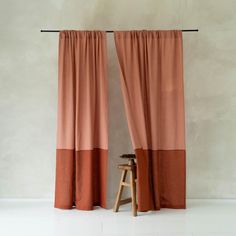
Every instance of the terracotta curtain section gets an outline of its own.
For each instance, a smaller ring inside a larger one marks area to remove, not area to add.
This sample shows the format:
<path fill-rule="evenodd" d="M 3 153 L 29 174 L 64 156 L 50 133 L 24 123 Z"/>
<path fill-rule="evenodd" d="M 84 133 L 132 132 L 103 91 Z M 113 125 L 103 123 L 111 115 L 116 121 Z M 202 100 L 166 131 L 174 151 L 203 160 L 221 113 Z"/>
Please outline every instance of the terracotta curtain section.
<path fill-rule="evenodd" d="M 173 208 L 185 208 L 185 168 L 185 138 L 184 105 L 183 76 L 183 64 L 182 31 L 121 31 L 115 33 L 115 42 L 120 66 L 121 76 L 121 82 L 127 118 L 133 146 L 135 150 L 137 158 L 138 186 L 138 207 L 140 211 L 157 210 L 162 207 Z"/>
<path fill-rule="evenodd" d="M 74 205 L 77 209 L 88 210 L 93 209 L 94 204 L 106 208 L 106 187 L 107 165 L 108 147 L 107 116 L 107 65 L 106 42 L 105 32 L 95 31 L 61 31 L 59 38 L 59 70 L 58 105 L 57 147 L 56 172 L 55 208 L 71 209 Z"/>

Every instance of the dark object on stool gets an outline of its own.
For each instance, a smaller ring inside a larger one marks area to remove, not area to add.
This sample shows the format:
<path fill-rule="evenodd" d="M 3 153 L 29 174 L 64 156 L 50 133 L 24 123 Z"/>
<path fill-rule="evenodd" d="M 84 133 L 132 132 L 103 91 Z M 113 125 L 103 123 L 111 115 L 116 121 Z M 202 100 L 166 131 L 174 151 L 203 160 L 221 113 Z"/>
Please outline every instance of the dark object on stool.
<path fill-rule="evenodd" d="M 119 157 L 121 158 L 123 158 L 126 159 L 124 158 L 129 159 L 136 159 L 136 158 L 135 154 L 124 154 Z"/>
<path fill-rule="evenodd" d="M 119 164 L 117 168 L 122 170 L 122 173 L 116 200 L 113 210 L 114 212 L 118 212 L 119 208 L 119 206 L 127 203 L 132 202 L 132 208 L 133 216 L 137 216 L 137 212 L 136 195 L 136 164 L 134 160 L 136 158 L 134 154 L 124 154 L 119 157 L 123 158 L 127 158 L 129 160 L 128 163 L 129 164 Z M 121 200 L 121 198 L 124 186 L 129 187 L 130 187 L 131 191 L 131 198 L 129 198 Z M 128 183 L 124 180 L 126 180 L 127 173 L 129 170 L 130 176 L 130 183 Z"/>

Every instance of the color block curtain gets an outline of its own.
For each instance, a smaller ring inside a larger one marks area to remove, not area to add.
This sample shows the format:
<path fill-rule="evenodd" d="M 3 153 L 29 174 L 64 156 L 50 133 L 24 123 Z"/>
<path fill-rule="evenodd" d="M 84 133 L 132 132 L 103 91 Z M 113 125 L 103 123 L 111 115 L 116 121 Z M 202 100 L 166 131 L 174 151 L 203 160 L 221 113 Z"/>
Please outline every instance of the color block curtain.
<path fill-rule="evenodd" d="M 61 31 L 59 38 L 59 79 L 58 102 L 57 150 L 56 157 L 56 177 L 55 200 L 55 208 L 71 209 L 74 205 L 77 209 L 88 210 L 92 210 L 94 205 L 98 205 L 102 207 L 106 207 L 106 187 L 108 146 L 107 117 L 107 66 L 106 43 L 105 32 L 93 31 Z"/>
<path fill-rule="evenodd" d="M 121 76 L 121 82 L 127 118 L 132 141 L 135 151 L 137 159 L 138 185 L 138 207 L 140 211 L 157 210 L 162 207 L 171 208 L 185 208 L 185 178 L 186 174 L 185 167 L 185 133 L 184 110 L 183 69 L 182 31 L 126 31 L 124 32 L 115 32 L 115 42 L 120 66 Z"/>

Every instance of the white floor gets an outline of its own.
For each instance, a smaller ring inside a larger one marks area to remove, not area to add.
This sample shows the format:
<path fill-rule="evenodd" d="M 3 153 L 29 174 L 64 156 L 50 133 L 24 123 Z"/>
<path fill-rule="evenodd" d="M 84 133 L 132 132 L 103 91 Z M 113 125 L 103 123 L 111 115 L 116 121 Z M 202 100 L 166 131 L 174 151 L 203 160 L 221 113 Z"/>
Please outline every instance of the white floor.
<path fill-rule="evenodd" d="M 141 213 L 136 218 L 132 217 L 128 206 L 122 206 L 120 213 L 114 213 L 110 210 L 98 209 L 89 212 L 74 210 L 64 210 L 54 209 L 52 201 L 40 200 L 0 200 L 0 236 L 80 236 L 98 236 L 102 235 L 107 236 L 133 236 L 131 235 L 140 236 L 219 236 L 236 236 L 236 200 L 188 200 L 188 209 L 184 210 L 180 210 L 162 209 L 161 211 Z"/>

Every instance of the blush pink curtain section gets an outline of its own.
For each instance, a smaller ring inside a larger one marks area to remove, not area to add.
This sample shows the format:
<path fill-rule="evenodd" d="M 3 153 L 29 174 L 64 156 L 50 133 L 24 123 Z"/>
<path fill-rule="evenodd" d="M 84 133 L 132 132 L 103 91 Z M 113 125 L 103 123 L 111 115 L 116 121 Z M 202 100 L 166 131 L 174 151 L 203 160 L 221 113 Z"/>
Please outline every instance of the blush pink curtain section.
<path fill-rule="evenodd" d="M 106 38 L 105 32 L 93 31 L 64 31 L 60 33 L 59 50 L 59 94 L 58 119 L 57 148 L 62 149 L 89 150 L 95 148 L 108 149 L 107 122 L 107 61 Z"/>
<path fill-rule="evenodd" d="M 107 166 L 108 144 L 108 136 L 107 127 L 108 123 L 107 112 L 107 58 L 106 39 L 105 32 L 97 31 L 61 31 L 59 38 L 59 68 L 58 101 L 57 149 L 56 178 L 55 203 L 55 207 L 60 208 L 71 208 L 74 206 L 79 209 L 91 210 L 95 204 L 106 208 L 106 178 Z"/>
<path fill-rule="evenodd" d="M 184 109 L 183 70 L 183 62 L 182 31 L 120 31 L 115 33 L 115 42 L 120 66 L 121 76 L 121 84 L 128 124 L 134 149 L 137 157 L 138 185 L 138 206 L 140 211 L 159 209 L 162 207 L 179 208 L 185 208 L 185 132 Z"/>

